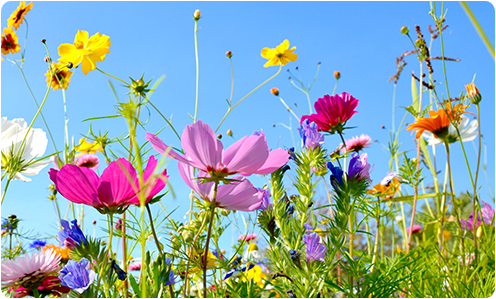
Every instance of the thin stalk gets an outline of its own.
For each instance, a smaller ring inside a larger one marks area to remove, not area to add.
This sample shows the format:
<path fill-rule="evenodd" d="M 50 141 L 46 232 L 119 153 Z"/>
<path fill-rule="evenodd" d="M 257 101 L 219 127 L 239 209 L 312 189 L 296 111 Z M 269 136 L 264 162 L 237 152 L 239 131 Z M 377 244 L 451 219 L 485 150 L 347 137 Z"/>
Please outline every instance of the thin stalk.
<path fill-rule="evenodd" d="M 234 74 L 233 67 L 232 58 L 229 58 L 231 69 L 232 80 L 231 89 L 229 105 L 230 107 L 232 104 L 233 93 L 234 85 Z"/>
<path fill-rule="evenodd" d="M 159 113 L 162 117 L 170 126 L 178 138 L 180 141 L 181 139 L 181 138 L 177 131 L 175 129 L 170 122 L 160 111 L 149 99 L 145 98 L 150 105 Z"/>
<path fill-rule="evenodd" d="M 377 258 L 377 253 L 380 230 L 380 217 L 377 217 L 376 220 L 377 227 L 376 230 L 376 236 L 374 244 L 374 247 L 372 265 L 371 272 L 375 271 L 374 270 L 376 261 L 378 257 Z M 393 250 L 394 252 L 394 247 Z"/>
<path fill-rule="evenodd" d="M 203 297 L 207 299 L 207 284 L 206 279 L 207 265 L 209 249 L 209 244 L 212 226 L 215 214 L 216 200 L 218 186 L 218 182 L 215 182 L 214 189 L 214 198 L 212 202 L 211 203 L 211 207 L 210 222 L 207 234 L 206 245 L 205 245 L 203 265 Z"/>
<path fill-rule="evenodd" d="M 197 116 L 198 105 L 199 87 L 199 65 L 198 52 L 197 33 L 198 29 L 197 27 L 198 23 L 198 19 L 195 19 L 194 35 L 195 43 L 195 49 L 196 69 L 196 94 L 195 107 L 194 122 L 196 122 Z"/>
<path fill-rule="evenodd" d="M 228 108 L 228 109 L 225 115 L 219 124 L 215 132 L 217 132 L 220 127 L 230 112 L 239 104 L 251 94 L 259 88 L 271 80 L 279 74 L 282 68 L 282 65 L 280 65 L 280 67 L 278 71 L 272 76 L 263 82 L 255 88 L 242 98 L 233 106 Z"/>
<path fill-rule="evenodd" d="M 408 235 L 407 252 L 408 254 L 410 249 L 411 244 L 411 240 L 414 222 L 415 218 L 417 201 L 418 193 L 418 182 L 416 182 L 414 189 L 414 201 L 412 210 L 412 214 L 410 226 L 410 230 Z M 423 88 L 422 81 L 419 88 L 420 89 L 419 98 L 419 105 L 418 118 L 422 117 L 421 116 L 422 110 Z M 420 162 L 420 142 L 421 141 L 417 140 L 417 160 L 416 172 L 420 171 L 419 170 Z M 419 75 L 420 80 L 423 80 L 423 63 L 421 59 L 420 62 L 420 77 Z"/>
<path fill-rule="evenodd" d="M 4 191 L 2 195 L 1 203 L 0 204 L 3 205 L 3 203 L 7 190 L 8 187 L 11 180 L 10 175 L 9 176 L 7 179 L 7 181 L 5 186 Z"/>
<path fill-rule="evenodd" d="M 278 96 L 278 97 L 282 103 L 286 108 L 287 110 L 291 112 L 294 117 L 295 117 L 299 124 L 300 120 L 299 117 L 295 114 L 293 110 L 288 106 L 282 98 L 283 97 Z"/>
<path fill-rule="evenodd" d="M 121 227 L 122 236 L 123 266 L 123 271 L 127 273 L 128 272 L 127 259 L 127 254 L 126 233 L 126 210 L 122 215 L 122 229 Z M 123 282 L 123 296 L 124 298 L 128 298 L 128 286 L 127 275 L 126 278 Z"/>
<path fill-rule="evenodd" d="M 150 219 L 150 222 L 152 233 L 154 237 L 155 242 L 161 256 L 163 256 L 162 246 L 159 242 L 156 233 L 153 223 L 153 219 L 150 208 L 148 203 L 145 205 Z"/>
<path fill-rule="evenodd" d="M 304 90 L 305 95 L 306 94 L 309 105 L 309 110 L 311 115 L 313 113 L 312 109 L 311 100 L 309 95 L 308 90 Z"/>
<path fill-rule="evenodd" d="M 335 92 L 337 88 L 338 84 L 338 79 L 336 79 L 336 81 L 335 85 L 333 89 L 332 95 L 335 95 Z"/>
<path fill-rule="evenodd" d="M 323 175 L 322 177 L 322 181 L 323 179 L 326 190 L 327 195 L 330 207 L 329 206 L 330 213 L 330 217 L 333 218 L 333 214 L 332 205 L 331 199 L 328 186 L 327 185 L 326 180 Z"/>
<path fill-rule="evenodd" d="M 126 86 L 131 87 L 131 85 L 123 80 L 119 78 L 109 74 L 103 71 L 98 68 L 95 69 L 106 75 L 120 81 L 126 85 Z"/>
<path fill-rule="evenodd" d="M 62 92 L 64 108 L 64 154 L 64 159 L 67 164 L 69 149 L 68 125 L 67 127 L 68 122 L 67 115 L 67 109 L 66 100 L 65 91 L 62 87 Z M 58 81 L 59 80 L 56 74 L 57 80 Z"/>
<path fill-rule="evenodd" d="M 460 1 L 460 4 L 469 18 L 476 30 L 483 42 L 486 47 L 490 53 L 494 61 L 495 57 L 495 50 L 493 46 L 486 35 L 484 31 L 468 6 L 466 2 L 467 1 Z"/>
<path fill-rule="evenodd" d="M 475 258 L 476 263 L 477 261 L 478 256 L 477 239 L 475 225 L 476 217 L 477 213 L 476 208 L 477 188 L 477 183 L 480 163 L 481 157 L 481 131 L 480 124 L 481 126 L 480 117 L 480 109 L 479 104 L 476 104 L 477 111 L 478 127 L 478 137 L 479 143 L 478 154 L 476 171 L 475 175 L 475 179 L 473 195 L 473 212 L 472 212 L 474 216 L 473 219 L 473 227 L 472 225 L 473 230 L 474 244 Z M 466 5 L 466 4 L 462 2 L 462 5 Z"/>

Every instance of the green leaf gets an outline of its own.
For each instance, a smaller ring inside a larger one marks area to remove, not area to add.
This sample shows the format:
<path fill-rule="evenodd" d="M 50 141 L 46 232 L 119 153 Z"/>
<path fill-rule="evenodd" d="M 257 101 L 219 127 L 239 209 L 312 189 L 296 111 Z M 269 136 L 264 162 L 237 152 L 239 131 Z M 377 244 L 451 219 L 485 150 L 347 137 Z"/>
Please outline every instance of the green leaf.
<path fill-rule="evenodd" d="M 417 111 L 419 110 L 418 105 L 419 107 L 418 101 L 418 97 L 419 97 L 417 92 L 417 88 L 415 79 L 412 75 L 411 88 L 411 90 L 413 103 L 413 107 L 415 111 Z"/>
<path fill-rule="evenodd" d="M 382 202 L 380 203 L 387 202 L 396 202 L 409 201 L 414 199 L 414 195 L 407 195 L 409 196 L 394 197 L 388 200 L 374 201 L 369 201 L 369 203 L 377 203 Z M 422 199 L 436 197 L 444 195 L 450 195 L 448 192 L 444 193 L 445 192 L 441 192 L 437 193 L 433 193 L 423 194 L 417 195 L 417 199 Z"/>
<path fill-rule="evenodd" d="M 141 292 L 140 288 L 135 279 L 134 276 L 130 275 L 129 276 L 129 280 L 132 288 L 134 292 L 137 296 L 139 299 L 141 296 Z"/>
<path fill-rule="evenodd" d="M 120 115 L 112 115 L 114 116 L 109 116 L 95 117 L 86 119 L 81 122 L 85 122 L 87 121 L 100 119 L 115 118 L 122 116 Z"/>

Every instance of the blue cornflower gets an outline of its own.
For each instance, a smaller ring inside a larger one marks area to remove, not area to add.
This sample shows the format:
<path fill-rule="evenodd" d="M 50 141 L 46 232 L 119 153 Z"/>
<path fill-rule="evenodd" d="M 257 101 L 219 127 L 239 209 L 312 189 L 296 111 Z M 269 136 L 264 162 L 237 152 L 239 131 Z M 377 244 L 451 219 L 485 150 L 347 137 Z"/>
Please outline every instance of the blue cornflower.
<path fill-rule="evenodd" d="M 324 136 L 321 132 L 320 134 L 318 125 L 314 122 L 310 123 L 308 119 L 305 119 L 298 128 L 302 142 L 302 148 L 306 147 L 308 149 L 313 149 L 318 146 L 324 143 Z"/>
<path fill-rule="evenodd" d="M 367 161 L 368 156 L 366 152 L 359 156 L 357 153 L 353 153 L 349 165 L 348 176 L 351 180 L 351 178 L 356 178 L 354 179 L 359 180 L 363 178 L 368 179 L 366 180 L 371 181 L 370 176 L 371 166 Z"/>
<path fill-rule="evenodd" d="M 82 294 L 93 282 L 95 278 L 95 272 L 89 269 L 90 265 L 89 261 L 85 258 L 83 258 L 78 262 L 73 260 L 69 260 L 66 266 L 60 271 L 61 275 L 59 277 L 61 284 L 72 289 L 80 294 Z"/>
<path fill-rule="evenodd" d="M 46 245 L 48 243 L 44 240 L 36 240 L 30 244 L 29 247 L 34 249 L 38 249 L 38 250 L 42 247 Z"/>
<path fill-rule="evenodd" d="M 58 232 L 59 239 L 61 244 L 63 244 L 70 249 L 82 244 L 86 244 L 86 239 L 83 233 L 77 224 L 77 220 L 71 221 L 72 227 L 67 220 L 61 220 L 61 224 L 64 229 Z"/>
<path fill-rule="evenodd" d="M 306 245 L 306 249 L 305 251 L 307 258 L 307 263 L 309 263 L 311 259 L 312 260 L 316 260 L 325 261 L 325 254 L 327 249 L 326 245 L 320 243 L 320 239 L 319 235 L 315 232 L 314 233 L 308 234 L 303 236 L 303 241 Z"/>
<path fill-rule="evenodd" d="M 332 181 L 333 176 L 341 186 L 343 183 L 342 178 L 344 173 L 342 169 L 340 167 L 336 167 L 330 162 L 327 163 L 327 167 L 332 173 L 331 178 L 331 183 Z"/>

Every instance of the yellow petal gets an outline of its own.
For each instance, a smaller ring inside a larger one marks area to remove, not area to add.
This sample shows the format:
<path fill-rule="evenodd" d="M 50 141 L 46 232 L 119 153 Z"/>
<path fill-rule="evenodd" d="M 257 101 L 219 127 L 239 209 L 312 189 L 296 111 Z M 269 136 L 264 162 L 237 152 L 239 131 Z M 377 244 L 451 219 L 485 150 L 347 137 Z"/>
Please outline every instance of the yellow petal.
<path fill-rule="evenodd" d="M 92 61 L 87 57 L 85 57 L 87 56 L 83 57 L 81 66 L 82 68 L 83 73 L 86 75 L 89 73 L 87 72 L 94 70 L 96 67 L 96 63 Z"/>
<path fill-rule="evenodd" d="M 271 59 L 276 53 L 275 49 L 265 48 L 263 50 L 262 48 L 261 55 L 262 57 L 267 59 Z"/>
<path fill-rule="evenodd" d="M 78 34 L 77 32 L 74 42 L 74 44 L 78 44 L 78 42 L 84 43 L 83 44 L 83 45 L 87 43 L 89 35 L 87 31 L 82 30 L 78 30 Z"/>
<path fill-rule="evenodd" d="M 280 52 L 281 53 L 282 53 L 288 49 L 289 47 L 289 42 L 287 39 L 283 41 L 280 45 L 276 47 L 276 50 Z"/>

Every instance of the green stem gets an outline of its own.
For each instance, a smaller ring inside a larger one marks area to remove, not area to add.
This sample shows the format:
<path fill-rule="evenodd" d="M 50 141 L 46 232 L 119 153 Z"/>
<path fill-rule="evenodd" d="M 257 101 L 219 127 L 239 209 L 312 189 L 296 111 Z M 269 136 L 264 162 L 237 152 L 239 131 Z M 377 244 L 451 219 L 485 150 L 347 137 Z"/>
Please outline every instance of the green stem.
<path fill-rule="evenodd" d="M 131 85 L 123 80 L 119 78 L 105 72 L 98 68 L 95 69 L 106 75 L 120 81 L 126 85 L 126 86 L 131 87 Z"/>
<path fill-rule="evenodd" d="M 197 28 L 198 21 L 196 18 L 195 21 L 194 33 L 195 45 L 195 49 L 196 69 L 196 94 L 195 107 L 194 122 L 196 122 L 197 118 L 198 103 L 199 91 L 199 65 L 198 52 L 197 33 L 198 29 Z"/>
<path fill-rule="evenodd" d="M 495 57 L 495 50 L 493 46 L 486 35 L 476 18 L 470 9 L 465 1 L 460 1 L 460 4 L 469 18 L 476 30 L 483 42 L 486 47 L 490 53 L 494 61 Z"/>
<path fill-rule="evenodd" d="M 336 79 L 336 81 L 335 85 L 333 89 L 332 95 L 335 95 L 335 92 L 337 88 L 338 84 L 338 79 Z"/>
<path fill-rule="evenodd" d="M 150 220 L 150 222 L 152 233 L 154 237 L 155 242 L 161 256 L 163 256 L 162 246 L 159 241 L 157 237 L 153 222 L 153 219 L 150 208 L 148 203 L 147 202 L 146 207 Z"/>
<path fill-rule="evenodd" d="M 168 119 L 162 114 L 158 108 L 154 105 L 153 104 L 149 99 L 145 98 L 147 101 L 160 115 L 170 126 L 180 141 L 181 139 L 181 137 L 180 136 Z"/>
<path fill-rule="evenodd" d="M 242 98 L 233 106 L 228 108 L 228 109 L 225 115 L 219 124 L 215 132 L 217 132 L 220 127 L 230 112 L 239 104 L 251 94 L 259 88 L 271 80 L 279 74 L 282 68 L 282 65 L 280 65 L 280 67 L 276 74 L 275 74 L 263 82 L 255 88 Z"/>
<path fill-rule="evenodd" d="M 298 117 L 293 111 L 285 102 L 282 98 L 283 97 L 278 96 L 282 103 L 286 108 L 287 110 L 291 112 L 294 117 L 295 117 L 299 124 L 300 120 Z"/>
<path fill-rule="evenodd" d="M 309 105 L 309 111 L 311 115 L 313 113 L 312 109 L 311 100 L 309 95 L 308 90 L 304 90 L 304 92 L 306 95 Z"/>
<path fill-rule="evenodd" d="M 212 226 L 215 214 L 216 200 L 218 186 L 218 182 L 215 182 L 214 189 L 214 197 L 211 203 L 211 207 L 210 222 L 207 234 L 206 244 L 205 246 L 203 264 L 203 297 L 207 299 L 207 290 L 206 277 L 207 267 L 209 248 L 209 244 Z"/>
<path fill-rule="evenodd" d="M 3 205 L 4 198 L 6 194 L 7 190 L 8 187 L 11 180 L 10 175 L 9 176 L 7 179 L 7 180 L 3 194 L 2 193 L 1 205 Z"/>
<path fill-rule="evenodd" d="M 475 179 L 473 195 L 473 212 L 472 212 L 474 216 L 473 219 L 473 226 L 474 245 L 475 257 L 475 261 L 477 261 L 478 256 L 477 239 L 475 225 L 476 218 L 477 213 L 476 208 L 477 188 L 477 183 L 480 164 L 481 156 L 481 129 L 480 124 L 481 126 L 480 117 L 480 109 L 479 104 L 476 104 L 477 111 L 478 127 L 478 137 L 479 143 L 478 154 L 476 171 L 475 175 Z M 464 4 L 467 5 L 463 2 L 462 5 Z"/>

